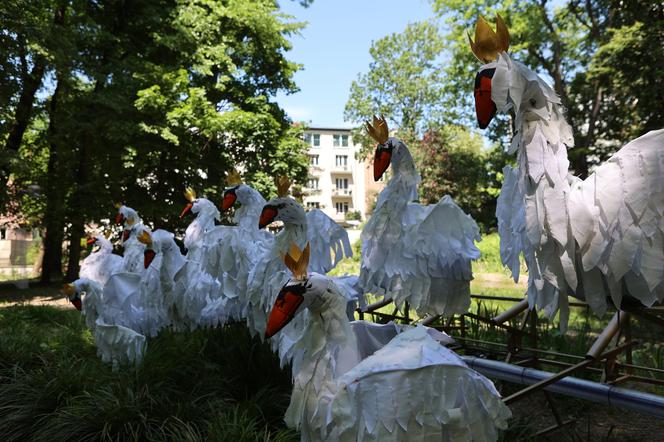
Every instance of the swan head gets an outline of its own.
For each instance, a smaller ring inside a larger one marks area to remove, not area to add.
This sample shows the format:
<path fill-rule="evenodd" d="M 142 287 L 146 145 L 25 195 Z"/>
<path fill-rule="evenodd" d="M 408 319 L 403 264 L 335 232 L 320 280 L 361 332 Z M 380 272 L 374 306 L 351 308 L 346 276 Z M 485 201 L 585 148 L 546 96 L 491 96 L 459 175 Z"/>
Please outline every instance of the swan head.
<path fill-rule="evenodd" d="M 496 60 L 509 49 L 510 38 L 508 29 L 501 16 L 496 15 L 496 31 L 493 30 L 483 17 L 478 17 L 475 30 L 475 39 L 468 35 L 471 50 L 476 57 L 483 65 L 475 77 L 474 92 L 476 115 L 479 127 L 483 129 L 487 127 L 496 114 L 497 107 L 492 96 L 492 82 L 496 69 Z"/>
<path fill-rule="evenodd" d="M 324 296 L 329 285 L 329 280 L 326 276 L 315 273 L 308 274 L 307 270 L 310 254 L 310 247 L 308 243 L 303 250 L 299 249 L 296 244 L 292 244 L 290 249 L 284 256 L 284 263 L 294 276 L 281 289 L 269 314 L 265 334 L 266 339 L 272 337 L 291 322 L 293 318 L 307 308 L 314 309 L 320 309 L 324 304 Z"/>
<path fill-rule="evenodd" d="M 139 220 L 137 212 L 133 209 L 125 205 L 117 205 L 118 211 L 115 218 L 116 224 L 120 224 L 124 223 L 125 230 L 131 229 L 132 226 Z"/>
<path fill-rule="evenodd" d="M 223 193 L 221 207 L 221 211 L 225 211 L 231 208 L 235 203 L 238 199 L 238 191 L 241 185 L 237 185 L 232 187 L 226 188 Z"/>
<path fill-rule="evenodd" d="M 153 237 L 147 229 L 143 229 L 137 236 L 138 241 L 146 246 L 144 253 L 144 268 L 147 269 L 150 265 L 154 259 L 158 251 L 159 247 L 159 242 L 153 240 Z"/>
<path fill-rule="evenodd" d="M 304 224 L 306 221 L 306 213 L 300 204 L 292 198 L 287 196 L 285 197 L 281 197 L 270 200 L 263 208 L 259 220 L 259 228 L 262 229 L 274 221 L 279 220 L 287 224 Z"/>
<path fill-rule="evenodd" d="M 272 337 L 292 321 L 294 317 L 302 313 L 305 309 L 316 310 L 320 309 L 325 303 L 325 297 L 329 284 L 329 277 L 315 273 L 311 273 L 303 279 L 293 278 L 288 281 L 281 289 L 270 312 L 265 333 L 266 338 Z"/>
<path fill-rule="evenodd" d="M 103 235 L 91 235 L 87 237 L 86 242 L 87 246 L 92 246 L 92 253 L 95 253 L 105 248 L 108 249 L 112 249 L 112 245 L 108 239 L 108 236 Z M 108 234 L 110 237 L 110 230 Z"/>
<path fill-rule="evenodd" d="M 92 246 L 92 253 L 96 253 L 97 252 L 101 249 L 102 241 L 103 236 L 102 238 L 99 234 L 98 236 L 89 236 L 86 240 L 86 245 L 88 246 Z"/>
<path fill-rule="evenodd" d="M 95 284 L 94 282 L 84 278 L 80 278 L 71 283 L 67 283 L 62 286 L 59 292 L 66 297 L 74 306 L 77 310 L 82 311 L 82 296 L 87 292 L 94 289 Z"/>
<path fill-rule="evenodd" d="M 369 135 L 377 142 L 377 146 L 374 155 L 373 167 L 374 179 L 376 181 L 380 180 L 391 164 L 395 172 L 399 171 L 403 163 L 412 165 L 412 156 L 403 142 L 395 137 L 389 137 L 389 131 L 387 123 L 383 116 L 379 117 L 374 116 L 372 122 L 365 122 L 365 128 Z M 404 162 L 404 158 L 409 160 Z"/>

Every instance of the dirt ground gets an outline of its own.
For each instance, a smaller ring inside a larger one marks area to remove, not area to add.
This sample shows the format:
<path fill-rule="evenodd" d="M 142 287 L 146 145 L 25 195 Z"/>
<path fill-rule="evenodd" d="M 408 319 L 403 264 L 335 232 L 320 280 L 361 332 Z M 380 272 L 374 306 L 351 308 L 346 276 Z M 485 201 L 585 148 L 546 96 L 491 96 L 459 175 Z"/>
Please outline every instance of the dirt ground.
<path fill-rule="evenodd" d="M 52 286 L 43 286 L 34 281 L 22 281 L 18 283 L 8 281 L 0 282 L 0 308 L 18 304 L 46 305 L 50 305 L 63 308 L 73 308 L 70 302 L 59 291 L 59 287 L 54 285 Z"/>
<path fill-rule="evenodd" d="M 553 394 L 550 395 L 563 422 L 569 420 L 575 420 L 562 428 L 541 436 L 534 438 L 533 434 L 556 424 L 554 416 L 543 393 L 540 392 L 516 402 L 510 406 L 514 417 L 510 435 L 506 440 L 531 440 L 560 442 L 565 441 L 637 441 L 641 442 L 664 441 L 664 420 L 637 413 Z"/>

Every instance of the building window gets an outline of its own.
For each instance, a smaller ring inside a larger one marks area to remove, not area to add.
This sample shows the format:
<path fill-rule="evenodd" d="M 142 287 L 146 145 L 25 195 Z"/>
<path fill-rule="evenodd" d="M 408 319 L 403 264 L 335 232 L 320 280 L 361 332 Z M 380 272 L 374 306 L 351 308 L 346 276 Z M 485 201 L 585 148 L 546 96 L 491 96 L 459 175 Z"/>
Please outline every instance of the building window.
<path fill-rule="evenodd" d="M 313 166 L 318 166 L 319 164 L 319 155 L 310 155 L 310 165 Z"/>
<path fill-rule="evenodd" d="M 333 135 L 333 146 L 336 147 L 348 147 L 349 143 L 349 139 L 348 135 L 344 135 L 336 134 L 338 135 Z"/>
<path fill-rule="evenodd" d="M 319 179 L 317 178 L 310 178 L 307 183 L 307 187 L 311 189 L 318 189 L 319 187 Z"/>
<path fill-rule="evenodd" d="M 348 189 L 348 179 L 346 178 L 336 178 L 335 182 L 336 186 L 336 189 Z"/>
<path fill-rule="evenodd" d="M 348 164 L 348 156 L 346 155 L 336 155 L 335 161 L 335 165 L 338 167 L 342 168 L 346 168 Z"/>
<path fill-rule="evenodd" d="M 348 202 L 336 202 L 335 205 L 337 213 L 347 213 L 349 210 L 349 206 Z"/>
<path fill-rule="evenodd" d="M 310 145 L 315 147 L 319 147 L 320 145 L 320 134 L 316 134 L 306 133 L 304 135 L 304 142 Z"/>
<path fill-rule="evenodd" d="M 306 205 L 307 209 L 320 209 L 320 203 L 318 202 L 307 202 Z"/>

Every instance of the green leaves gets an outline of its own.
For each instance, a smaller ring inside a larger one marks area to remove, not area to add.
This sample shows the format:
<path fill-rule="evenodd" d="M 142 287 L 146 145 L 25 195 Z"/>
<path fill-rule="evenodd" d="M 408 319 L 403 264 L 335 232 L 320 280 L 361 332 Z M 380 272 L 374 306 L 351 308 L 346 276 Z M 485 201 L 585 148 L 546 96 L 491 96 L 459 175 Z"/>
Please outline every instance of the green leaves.
<path fill-rule="evenodd" d="M 344 119 L 357 123 L 369 120 L 374 115 L 384 114 L 392 128 L 398 129 L 400 134 L 405 137 L 423 133 L 429 123 L 442 120 L 448 107 L 442 93 L 443 71 L 440 65 L 440 55 L 445 45 L 434 22 L 421 22 L 408 25 L 404 33 L 395 33 L 374 42 L 370 48 L 371 60 L 368 73 L 359 75 L 357 80 L 352 83 L 349 98 L 344 111 Z M 357 131 L 352 135 L 361 141 L 365 149 L 365 155 L 373 143 Z"/>

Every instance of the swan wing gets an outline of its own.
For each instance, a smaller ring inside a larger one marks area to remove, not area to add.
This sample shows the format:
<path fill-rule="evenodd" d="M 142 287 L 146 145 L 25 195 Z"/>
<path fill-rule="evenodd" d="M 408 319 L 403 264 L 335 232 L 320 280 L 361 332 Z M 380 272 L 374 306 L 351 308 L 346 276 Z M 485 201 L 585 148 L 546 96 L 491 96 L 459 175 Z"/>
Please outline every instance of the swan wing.
<path fill-rule="evenodd" d="M 312 209 L 307 214 L 307 239 L 311 246 L 309 269 L 314 272 L 325 274 L 336 266 L 343 258 L 352 256 L 352 250 L 347 232 L 339 225 L 327 215 L 319 209 Z"/>
<path fill-rule="evenodd" d="M 330 403 L 329 418 L 334 424 L 330 439 L 354 440 L 354 435 L 360 440 L 364 438 L 375 440 L 472 440 L 477 441 L 494 440 L 498 439 L 498 429 L 505 429 L 511 413 L 502 401 L 491 381 L 468 367 L 454 352 L 442 346 L 430 336 L 426 327 L 417 327 L 400 334 L 373 355 L 365 359 L 338 380 L 339 389 Z"/>

